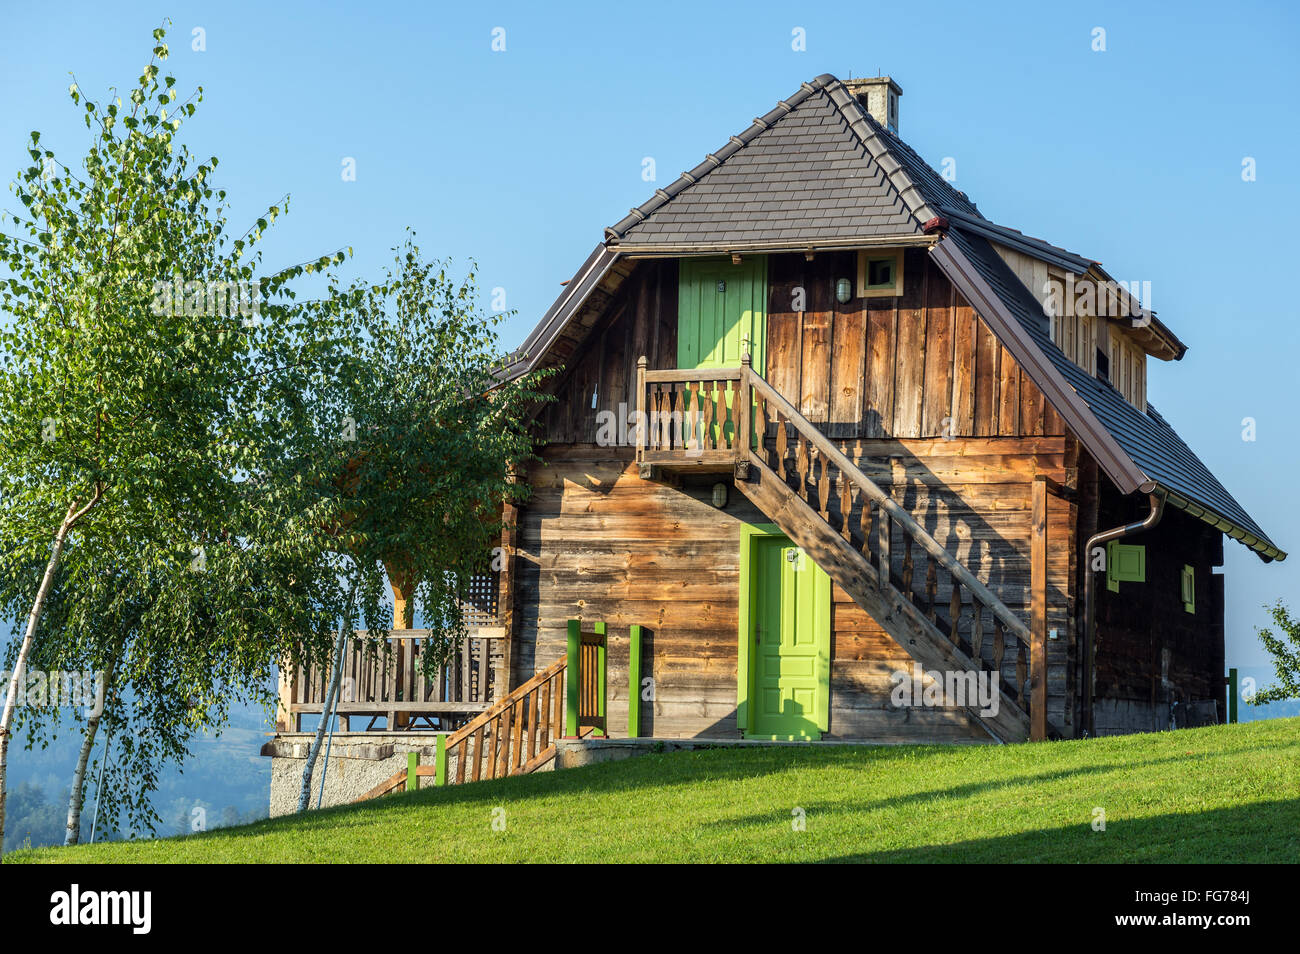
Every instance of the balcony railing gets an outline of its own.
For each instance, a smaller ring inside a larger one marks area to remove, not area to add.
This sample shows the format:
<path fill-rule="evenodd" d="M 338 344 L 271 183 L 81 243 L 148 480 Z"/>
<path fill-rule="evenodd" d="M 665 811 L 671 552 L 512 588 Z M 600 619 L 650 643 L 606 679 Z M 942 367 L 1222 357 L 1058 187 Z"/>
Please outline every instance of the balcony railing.
<path fill-rule="evenodd" d="M 431 676 L 426 676 L 421 665 L 427 642 L 434 634 L 429 630 L 392 630 L 384 640 L 372 640 L 361 630 L 345 649 L 337 708 L 340 731 L 373 731 L 381 718 L 387 731 L 453 730 L 492 705 L 506 681 L 502 668 L 504 628 L 479 625 L 458 645 L 449 660 Z M 281 731 L 299 732 L 302 715 L 322 714 L 329 690 L 329 666 L 300 667 L 281 683 Z"/>
<path fill-rule="evenodd" d="M 747 465 L 747 450 L 750 445 L 751 414 L 740 411 L 753 405 L 748 375 L 749 360 L 747 355 L 741 368 L 648 370 L 645 356 L 638 360 L 637 460 L 643 471 L 667 465 L 677 469 L 697 469 L 703 472 L 722 471 L 737 467 L 742 471 Z"/>

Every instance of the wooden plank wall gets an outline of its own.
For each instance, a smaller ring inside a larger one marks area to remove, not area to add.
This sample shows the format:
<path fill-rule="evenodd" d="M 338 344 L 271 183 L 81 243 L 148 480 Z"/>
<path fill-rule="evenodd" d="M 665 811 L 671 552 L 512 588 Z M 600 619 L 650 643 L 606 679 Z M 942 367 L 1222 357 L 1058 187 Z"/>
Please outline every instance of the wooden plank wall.
<path fill-rule="evenodd" d="M 674 259 L 638 262 L 630 277 L 625 280 L 568 365 L 552 384 L 558 399 L 539 414 L 539 435 L 548 443 L 596 443 L 599 411 L 631 413 L 636 408 L 635 383 L 638 357 L 645 355 L 651 368 L 675 368 L 677 357 L 677 264 Z"/>
<path fill-rule="evenodd" d="M 904 265 L 904 294 L 898 298 L 851 299 L 842 305 L 833 298 L 835 279 L 854 276 L 855 256 L 852 252 L 818 254 L 811 263 L 799 255 L 771 256 L 769 266 L 768 360 L 765 377 L 811 421 L 825 426 L 827 435 L 835 438 L 1032 436 L 1064 434 L 1064 424 L 1039 391 L 922 249 L 907 250 Z"/>
<path fill-rule="evenodd" d="M 655 700 L 642 706 L 642 734 L 663 737 L 739 737 L 736 721 L 740 526 L 744 523 L 764 523 L 767 519 L 733 490 L 723 510 L 711 505 L 711 485 L 676 487 L 641 479 L 627 449 L 574 445 L 548 448 L 529 476 L 535 493 L 521 514 L 515 575 L 519 589 L 515 684 L 565 653 L 567 619 L 605 620 L 610 637 L 608 718 L 613 737 L 625 736 L 630 682 L 627 671 L 629 627 L 635 623 L 645 627 L 642 676 L 653 677 Z M 900 741 L 988 739 L 960 710 L 895 709 L 890 703 L 890 672 L 910 669 L 910 657 L 884 630 L 836 587 L 832 619 L 832 689 L 829 737 Z M 993 568 L 987 575 L 994 585 L 1011 574 Z M 962 531 L 976 541 L 984 530 Z"/>
<path fill-rule="evenodd" d="M 1225 672 L 1223 576 L 1213 571 L 1223 564 L 1224 536 L 1207 524 L 1169 506 L 1158 526 L 1122 542 L 1146 546 L 1146 582 L 1120 583 L 1119 593 L 1108 591 L 1103 574 L 1098 574 L 1095 706 L 1097 735 L 1169 728 L 1169 704 L 1214 703 L 1220 722 L 1225 718 L 1223 680 Z M 1109 527 L 1145 517 L 1148 507 L 1144 497 L 1123 497 L 1105 487 L 1099 495 L 1098 526 Z M 1185 612 L 1181 597 L 1181 572 L 1184 564 L 1193 566 L 1195 577 L 1195 614 Z"/>
<path fill-rule="evenodd" d="M 1065 425 L 1034 384 L 921 249 L 906 251 L 903 297 L 835 301 L 833 291 L 837 277 L 853 278 L 856 261 L 852 252 L 818 254 L 811 263 L 801 255 L 776 255 L 769 258 L 768 359 L 764 377 L 831 437 L 967 437 L 1061 435 Z M 650 369 L 676 367 L 676 263 L 670 259 L 639 262 L 556 385 L 559 400 L 542 412 L 542 436 L 550 443 L 595 442 L 599 409 L 635 408 L 634 383 L 637 357 L 645 353 Z"/>
<path fill-rule="evenodd" d="M 535 495 L 521 515 L 516 573 L 519 589 L 514 682 L 563 653 L 565 620 L 573 616 L 606 620 L 612 629 L 611 667 L 626 666 L 626 627 L 636 622 L 655 630 L 646 652 L 660 685 L 653 713 L 645 712 L 644 732 L 660 735 L 734 734 L 739 522 L 762 518 L 745 510 L 736 491 L 725 513 L 708 504 L 709 487 L 678 489 L 639 480 L 631 466 L 631 432 L 613 446 L 596 446 L 598 412 L 633 410 L 636 358 L 646 353 L 651 369 L 676 367 L 676 264 L 671 261 L 639 262 L 556 384 L 557 399 L 540 418 L 546 461 L 528 475 Z M 907 252 L 903 298 L 833 301 L 834 279 L 853 276 L 853 253 L 773 256 L 769 262 L 768 379 L 832 437 L 1004 600 L 1028 618 L 1030 481 L 1039 472 L 1073 487 L 1078 448 L 1042 394 L 922 251 Z M 838 595 L 835 613 L 832 733 L 847 737 L 967 736 L 972 730 L 963 717 L 886 712 L 888 694 L 879 681 L 882 669 L 908 657 L 864 612 Z M 1049 716 L 1066 730 L 1074 715 L 1070 668 L 1074 643 L 1075 509 L 1052 497 L 1050 503 L 1048 625 L 1062 636 L 1049 642 Z M 611 724 L 626 726 L 626 670 L 611 682 Z"/>

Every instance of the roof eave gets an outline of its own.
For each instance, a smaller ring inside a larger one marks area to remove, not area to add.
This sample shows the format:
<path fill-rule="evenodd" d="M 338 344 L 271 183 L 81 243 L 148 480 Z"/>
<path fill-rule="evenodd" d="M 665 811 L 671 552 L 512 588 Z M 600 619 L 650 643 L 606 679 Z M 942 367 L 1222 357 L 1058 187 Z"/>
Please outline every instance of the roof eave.
<path fill-rule="evenodd" d="M 987 323 L 1019 364 L 1031 377 L 1122 493 L 1132 493 L 1151 483 L 1044 354 L 1029 338 L 1027 333 L 965 255 L 952 242 L 944 241 L 931 248 L 930 256 Z"/>
<path fill-rule="evenodd" d="M 1167 503 L 1210 525 L 1225 534 L 1237 540 L 1255 552 L 1264 562 L 1281 561 L 1286 559 L 1287 553 L 1268 540 L 1243 528 L 1216 511 L 1189 498 L 1184 495 L 1161 484 L 1157 484 L 1157 492 L 1163 496 Z"/>
<path fill-rule="evenodd" d="M 626 258 L 677 257 L 696 255 L 714 255 L 736 253 L 760 254 L 811 253 L 865 248 L 930 247 L 939 240 L 939 235 L 918 233 L 907 234 L 858 236 L 832 240 L 803 241 L 786 241 L 760 240 L 748 242 L 727 241 L 683 244 L 608 242 L 607 246 Z"/>

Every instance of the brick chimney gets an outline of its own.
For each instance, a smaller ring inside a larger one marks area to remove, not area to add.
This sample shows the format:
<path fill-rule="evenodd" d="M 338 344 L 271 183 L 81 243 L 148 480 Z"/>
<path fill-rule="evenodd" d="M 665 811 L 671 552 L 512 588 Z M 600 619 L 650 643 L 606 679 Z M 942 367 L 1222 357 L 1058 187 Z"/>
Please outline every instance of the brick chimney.
<path fill-rule="evenodd" d="M 848 79 L 843 82 L 845 86 L 867 112 L 879 123 L 897 136 L 898 130 L 899 98 L 902 94 L 901 88 L 888 76 L 880 76 L 866 78 Z"/>

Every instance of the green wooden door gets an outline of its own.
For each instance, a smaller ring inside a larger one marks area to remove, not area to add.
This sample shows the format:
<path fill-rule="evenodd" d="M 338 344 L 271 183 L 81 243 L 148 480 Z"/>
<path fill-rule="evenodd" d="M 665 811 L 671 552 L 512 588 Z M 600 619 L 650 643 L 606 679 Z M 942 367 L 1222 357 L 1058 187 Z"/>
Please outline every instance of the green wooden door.
<path fill-rule="evenodd" d="M 784 536 L 755 537 L 750 594 L 752 601 L 750 670 L 753 682 L 749 699 L 750 719 L 749 736 L 782 739 L 817 739 L 828 726 L 830 579 L 814 561 Z"/>
<path fill-rule="evenodd" d="M 767 262 L 764 256 L 745 257 L 740 264 L 733 264 L 730 258 L 690 258 L 681 260 L 679 272 L 678 367 L 682 369 L 740 367 L 742 355 L 748 350 L 755 370 L 763 374 L 765 353 L 767 284 Z"/>

